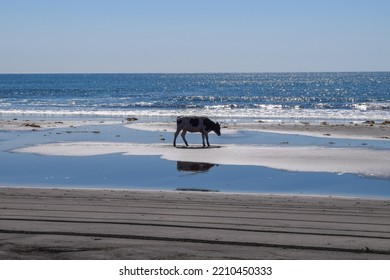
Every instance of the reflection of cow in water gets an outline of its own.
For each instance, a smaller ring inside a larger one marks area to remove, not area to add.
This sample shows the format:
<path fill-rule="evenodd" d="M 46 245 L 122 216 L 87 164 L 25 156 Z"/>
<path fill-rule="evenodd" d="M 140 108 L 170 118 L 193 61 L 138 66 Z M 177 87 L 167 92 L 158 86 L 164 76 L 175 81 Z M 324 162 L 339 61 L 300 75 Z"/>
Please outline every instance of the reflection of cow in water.
<path fill-rule="evenodd" d="M 206 163 L 188 162 L 178 161 L 177 164 L 177 170 L 180 171 L 199 172 L 205 172 L 207 171 L 214 166 L 214 164 Z"/>
<path fill-rule="evenodd" d="M 174 136 L 174 140 L 173 145 L 176 146 L 176 139 L 181 130 L 182 131 L 181 135 L 184 142 L 187 147 L 188 144 L 185 138 L 186 132 L 199 132 L 202 134 L 203 146 L 205 146 L 205 137 L 208 146 L 210 146 L 208 138 L 208 133 L 213 130 L 219 137 L 221 134 L 220 130 L 220 126 L 219 122 L 215 123 L 206 117 L 177 117 L 177 129 Z"/>

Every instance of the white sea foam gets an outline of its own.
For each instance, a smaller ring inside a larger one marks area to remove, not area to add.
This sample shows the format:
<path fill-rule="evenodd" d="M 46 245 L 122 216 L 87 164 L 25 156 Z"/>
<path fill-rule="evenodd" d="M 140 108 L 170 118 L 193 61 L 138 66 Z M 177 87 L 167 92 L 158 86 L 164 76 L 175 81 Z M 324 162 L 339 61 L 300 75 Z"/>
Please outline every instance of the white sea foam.
<path fill-rule="evenodd" d="M 220 105 L 216 106 L 206 106 L 205 108 L 169 109 L 111 110 L 71 110 L 67 109 L 45 110 L 32 110 L 4 109 L 0 110 L 0 114 L 7 115 L 31 115 L 54 116 L 90 116 L 113 117 L 124 117 L 128 116 L 145 117 L 174 117 L 182 115 L 203 115 L 216 118 L 251 118 L 260 119 L 283 120 L 328 120 L 351 121 L 360 121 L 369 120 L 382 121 L 390 119 L 389 112 L 385 110 L 362 110 L 363 107 L 349 110 L 345 109 L 319 109 L 283 108 L 274 105 L 264 106 L 257 108 L 236 108 L 229 105 Z"/>
<path fill-rule="evenodd" d="M 353 104 L 352 107 L 361 111 L 374 110 L 390 110 L 390 103 L 383 102 L 379 103 L 372 102 L 370 103 L 365 103 Z"/>

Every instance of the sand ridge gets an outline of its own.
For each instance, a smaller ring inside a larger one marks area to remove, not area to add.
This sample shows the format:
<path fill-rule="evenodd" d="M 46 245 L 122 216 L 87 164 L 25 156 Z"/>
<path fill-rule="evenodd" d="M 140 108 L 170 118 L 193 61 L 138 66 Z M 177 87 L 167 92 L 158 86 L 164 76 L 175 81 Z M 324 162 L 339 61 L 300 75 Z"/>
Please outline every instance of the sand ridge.
<path fill-rule="evenodd" d="M 317 172 L 352 173 L 378 177 L 390 177 L 390 151 L 359 148 L 334 148 L 311 146 L 292 147 L 263 145 L 238 145 L 232 144 L 214 145 L 209 148 L 195 145 L 189 147 L 181 146 L 175 148 L 169 144 L 151 143 L 153 144 L 105 142 L 86 142 L 68 142 L 44 144 L 14 149 L 12 152 L 23 153 L 30 153 L 49 156 L 89 156 L 120 153 L 124 155 L 151 155 L 160 156 L 164 159 L 175 161 L 206 162 L 214 164 L 249 165 L 262 166 L 290 171 Z"/>
<path fill-rule="evenodd" d="M 390 122 L 386 121 L 377 123 L 370 121 L 359 123 L 336 123 L 320 122 L 316 123 L 302 122 L 296 122 L 284 123 L 259 121 L 255 122 L 222 122 L 222 129 L 221 130 L 223 134 L 234 134 L 238 132 L 247 130 L 252 131 L 286 134 L 292 134 L 316 137 L 351 139 L 384 140 L 390 140 Z M 176 129 L 176 124 L 173 122 L 135 122 L 124 125 L 128 128 L 147 131 L 165 131 L 173 133 Z"/>

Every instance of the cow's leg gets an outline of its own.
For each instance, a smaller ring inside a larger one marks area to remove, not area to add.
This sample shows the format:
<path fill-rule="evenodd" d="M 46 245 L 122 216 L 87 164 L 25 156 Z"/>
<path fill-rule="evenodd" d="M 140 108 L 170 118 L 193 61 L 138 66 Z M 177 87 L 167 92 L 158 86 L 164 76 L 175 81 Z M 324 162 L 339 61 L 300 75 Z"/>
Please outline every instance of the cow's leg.
<path fill-rule="evenodd" d="M 188 146 L 188 144 L 185 138 L 186 132 L 188 131 L 184 130 L 183 130 L 181 134 L 183 140 L 186 146 Z"/>
<path fill-rule="evenodd" d="M 176 141 L 177 137 L 181 130 L 181 129 L 178 128 L 175 133 L 174 137 L 173 146 L 177 147 L 176 146 Z"/>
<path fill-rule="evenodd" d="M 203 147 L 205 147 L 205 133 L 202 132 L 201 135 L 202 133 L 202 139 Z"/>
<path fill-rule="evenodd" d="M 205 137 L 207 142 L 207 145 L 210 146 L 208 137 L 208 133 L 205 133 Z"/>

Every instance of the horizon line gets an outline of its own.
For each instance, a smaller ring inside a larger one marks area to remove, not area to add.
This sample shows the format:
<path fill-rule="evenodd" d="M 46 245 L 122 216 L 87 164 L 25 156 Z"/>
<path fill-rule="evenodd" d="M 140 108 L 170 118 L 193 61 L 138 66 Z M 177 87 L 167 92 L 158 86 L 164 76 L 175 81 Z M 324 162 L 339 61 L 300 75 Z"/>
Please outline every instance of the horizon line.
<path fill-rule="evenodd" d="M 390 70 L 371 70 L 373 71 L 365 70 L 352 70 L 348 71 L 218 71 L 212 72 L 214 71 L 194 72 L 0 72 L 0 75 L 61 75 L 65 75 L 70 74 L 68 75 L 76 74 L 83 75 L 83 74 L 87 75 L 100 74 L 104 75 L 105 74 L 132 74 L 136 75 L 138 74 L 142 75 L 149 74 L 153 75 L 154 74 L 160 75 L 169 74 L 279 74 L 283 74 L 315 73 L 383 73 L 390 72 Z"/>

